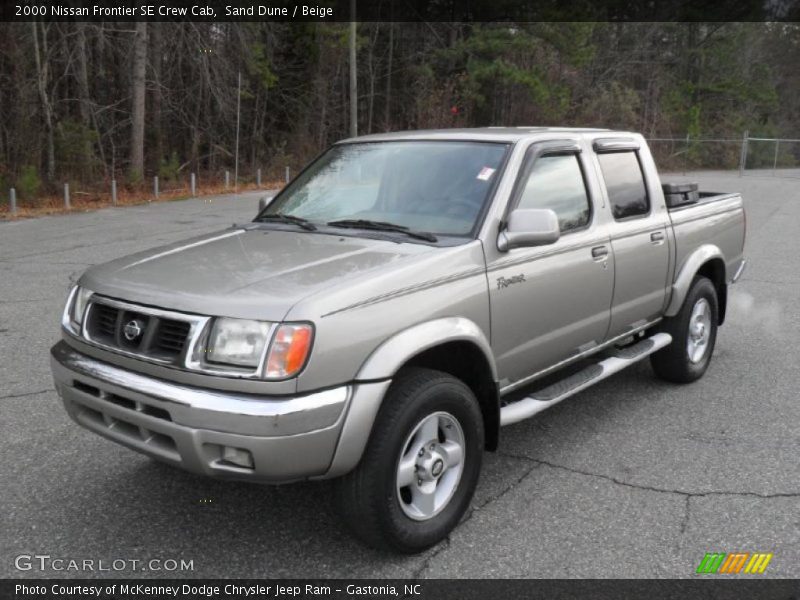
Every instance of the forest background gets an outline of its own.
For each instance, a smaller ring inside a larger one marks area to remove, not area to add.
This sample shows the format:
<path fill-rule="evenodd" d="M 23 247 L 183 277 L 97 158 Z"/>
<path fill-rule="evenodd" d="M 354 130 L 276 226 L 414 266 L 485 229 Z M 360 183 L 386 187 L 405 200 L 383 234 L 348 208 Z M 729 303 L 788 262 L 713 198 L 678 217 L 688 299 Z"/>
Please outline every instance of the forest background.
<path fill-rule="evenodd" d="M 230 179 L 238 155 L 237 184 L 253 186 L 260 169 L 263 183 L 283 180 L 288 166 L 292 174 L 331 143 L 350 135 L 348 23 L 197 23 L 31 22 L 0 24 L 0 208 L 13 186 L 21 205 L 37 206 L 60 194 L 64 184 L 89 199 L 107 196 L 110 181 L 115 179 L 122 192 L 151 194 L 154 176 L 163 190 L 187 188 L 190 172 L 207 185 L 223 185 L 225 171 Z M 661 168 L 737 168 L 745 132 L 754 137 L 800 138 L 800 23 L 404 23 L 357 23 L 357 133 L 447 127 L 556 125 L 602 127 L 639 131 L 652 140 L 683 140 L 652 144 Z M 772 145 L 751 148 L 753 164 L 800 166 L 800 144 L 785 144 L 773 158 Z M 703 143 L 714 138 L 731 142 Z"/>

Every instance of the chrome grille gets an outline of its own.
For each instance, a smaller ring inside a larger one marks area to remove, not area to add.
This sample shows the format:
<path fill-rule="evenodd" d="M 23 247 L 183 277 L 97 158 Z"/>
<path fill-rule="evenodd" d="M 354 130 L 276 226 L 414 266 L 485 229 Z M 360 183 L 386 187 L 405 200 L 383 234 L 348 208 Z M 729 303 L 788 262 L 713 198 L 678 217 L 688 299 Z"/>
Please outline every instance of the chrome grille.
<path fill-rule="evenodd" d="M 106 348 L 160 362 L 182 364 L 191 344 L 191 340 L 194 332 L 199 332 L 208 318 L 136 305 L 96 295 L 90 302 L 83 330 L 83 334 L 89 341 Z"/>
<path fill-rule="evenodd" d="M 113 342 L 116 336 L 116 329 L 119 313 L 119 309 L 103 304 L 96 304 L 92 312 L 92 317 L 90 325 L 92 335 Z"/>
<path fill-rule="evenodd" d="M 209 327 L 213 317 L 164 309 L 127 302 L 95 293 L 88 303 L 79 337 L 92 345 L 117 353 L 150 362 L 211 375 L 252 379 L 262 379 L 262 367 L 250 369 L 207 363 L 204 358 L 203 346 L 209 334 Z M 62 328 L 71 335 L 76 335 L 65 312 Z M 270 340 L 277 324 L 271 322 L 268 336 Z M 129 336 L 124 336 L 127 328 Z M 137 322 L 134 328 L 131 321 Z"/>
<path fill-rule="evenodd" d="M 158 324 L 157 333 L 155 339 L 155 344 L 158 349 L 168 353 L 180 354 L 185 346 L 191 327 L 189 323 L 165 319 L 161 319 Z"/>
<path fill-rule="evenodd" d="M 148 346 L 149 328 L 152 324 L 149 316 L 139 312 L 129 311 L 123 311 L 118 319 L 116 342 L 120 347 L 130 350 L 146 351 Z M 129 337 L 126 325 L 136 322 L 139 333 L 132 337 Z"/>

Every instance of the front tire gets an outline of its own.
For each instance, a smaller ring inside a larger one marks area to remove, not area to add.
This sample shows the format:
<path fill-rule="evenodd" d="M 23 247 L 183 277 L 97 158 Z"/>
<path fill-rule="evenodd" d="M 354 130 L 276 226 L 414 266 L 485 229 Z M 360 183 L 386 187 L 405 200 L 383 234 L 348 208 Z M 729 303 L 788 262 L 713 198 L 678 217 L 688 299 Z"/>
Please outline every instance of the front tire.
<path fill-rule="evenodd" d="M 663 349 L 651 355 L 651 364 L 658 377 L 671 382 L 680 383 L 691 383 L 703 376 L 709 366 L 716 340 L 718 323 L 718 301 L 716 288 L 707 277 L 697 276 L 693 283 L 678 314 L 674 317 L 665 319 L 659 327 L 660 331 L 668 333 L 672 336 L 673 342 Z"/>
<path fill-rule="evenodd" d="M 445 373 L 424 368 L 410 368 L 401 372 L 391 386 L 376 418 L 370 438 L 361 461 L 355 470 L 335 482 L 334 501 L 345 523 L 358 538 L 372 547 L 410 553 L 420 552 L 444 539 L 458 523 L 468 507 L 478 481 L 481 466 L 484 436 L 480 407 L 472 391 L 461 381 Z"/>

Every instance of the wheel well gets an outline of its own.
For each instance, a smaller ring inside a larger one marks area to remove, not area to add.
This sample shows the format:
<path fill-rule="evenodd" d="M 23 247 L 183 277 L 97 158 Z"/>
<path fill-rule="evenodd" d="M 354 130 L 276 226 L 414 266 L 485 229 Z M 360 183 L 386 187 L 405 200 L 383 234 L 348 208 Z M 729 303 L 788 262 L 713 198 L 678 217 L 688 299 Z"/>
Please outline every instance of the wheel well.
<path fill-rule="evenodd" d="M 474 344 L 466 341 L 455 341 L 445 343 L 426 350 L 415 356 L 405 363 L 404 367 L 409 366 L 425 367 L 445 372 L 461 380 L 472 390 L 479 402 L 484 421 L 485 439 L 485 449 L 496 450 L 499 438 L 499 393 L 497 385 L 493 378 L 491 368 L 482 350 Z"/>
<path fill-rule="evenodd" d="M 713 283 L 716 289 L 717 293 L 719 307 L 718 324 L 722 325 L 725 319 L 727 304 L 727 285 L 725 279 L 725 264 L 721 259 L 715 258 L 703 264 L 698 271 L 696 275 L 706 277 Z"/>

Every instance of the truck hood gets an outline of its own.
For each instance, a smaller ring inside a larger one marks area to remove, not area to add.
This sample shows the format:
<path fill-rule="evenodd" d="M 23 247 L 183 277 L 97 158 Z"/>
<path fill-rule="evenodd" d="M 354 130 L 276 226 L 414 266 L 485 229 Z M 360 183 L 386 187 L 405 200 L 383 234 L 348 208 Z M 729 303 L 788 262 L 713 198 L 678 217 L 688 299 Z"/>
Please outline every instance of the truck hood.
<path fill-rule="evenodd" d="M 426 245 L 313 233 L 245 227 L 226 230 L 128 256 L 89 269 L 80 280 L 80 284 L 97 293 L 128 301 L 198 314 L 281 321 L 291 308 L 305 297 L 342 284 L 345 280 L 367 276 L 370 272 L 440 250 Z"/>

